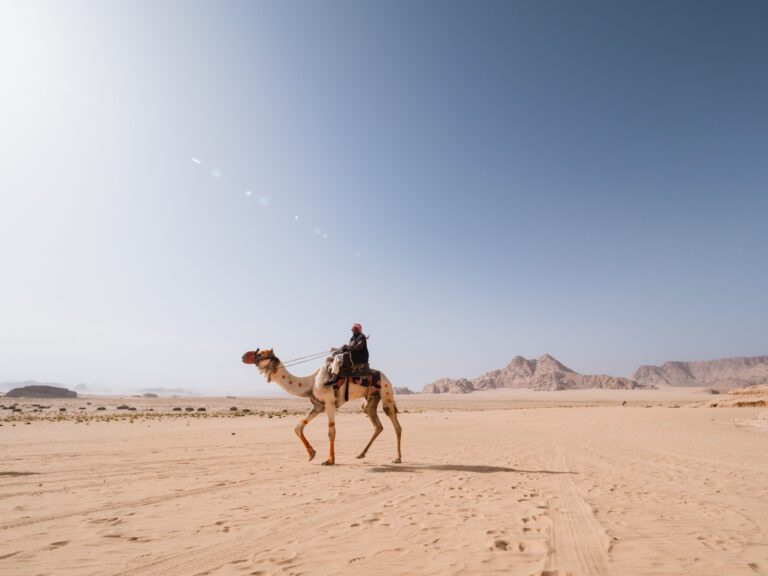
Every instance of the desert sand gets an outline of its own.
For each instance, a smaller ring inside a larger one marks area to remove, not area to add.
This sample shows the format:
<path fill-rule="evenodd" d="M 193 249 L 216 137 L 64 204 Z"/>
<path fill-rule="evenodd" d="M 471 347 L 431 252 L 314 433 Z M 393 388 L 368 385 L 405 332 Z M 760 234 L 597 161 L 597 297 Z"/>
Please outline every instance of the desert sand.
<path fill-rule="evenodd" d="M 10 575 L 215 575 L 442 574 L 573 575 L 768 575 L 768 428 L 749 424 L 764 421 L 765 408 L 690 408 L 706 398 L 696 390 L 581 391 L 565 392 L 499 391 L 458 396 L 398 396 L 405 463 L 391 465 L 395 451 L 392 425 L 382 416 L 385 429 L 364 460 L 354 459 L 372 432 L 357 403 L 344 407 L 337 420 L 337 466 L 320 466 L 327 452 L 326 423 L 322 415 L 306 429 L 319 454 L 312 463 L 292 431 L 305 404 L 300 399 L 138 399 L 90 398 L 42 401 L 48 408 L 30 412 L 33 401 L 19 401 L 20 413 L 7 410 L 0 415 L 0 574 Z M 122 403 L 136 407 L 135 411 L 115 410 Z"/>

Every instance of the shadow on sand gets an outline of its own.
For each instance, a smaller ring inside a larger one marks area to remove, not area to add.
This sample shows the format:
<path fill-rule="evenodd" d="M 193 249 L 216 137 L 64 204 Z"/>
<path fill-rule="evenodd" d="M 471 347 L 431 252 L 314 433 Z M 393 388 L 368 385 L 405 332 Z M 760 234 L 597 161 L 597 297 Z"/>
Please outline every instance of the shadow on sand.
<path fill-rule="evenodd" d="M 6 472 L 0 471 L 0 476 L 6 476 L 15 477 L 20 476 L 37 475 L 40 473 L 34 472 L 22 472 L 8 471 Z"/>
<path fill-rule="evenodd" d="M 395 464 L 391 465 L 376 465 L 370 467 L 370 471 L 378 473 L 389 472 L 419 473 L 425 471 L 449 471 L 475 473 L 480 473 L 484 474 L 491 473 L 507 472 L 541 474 L 577 474 L 573 472 L 542 470 L 527 470 L 508 467 L 485 465 L 440 464 Z"/>

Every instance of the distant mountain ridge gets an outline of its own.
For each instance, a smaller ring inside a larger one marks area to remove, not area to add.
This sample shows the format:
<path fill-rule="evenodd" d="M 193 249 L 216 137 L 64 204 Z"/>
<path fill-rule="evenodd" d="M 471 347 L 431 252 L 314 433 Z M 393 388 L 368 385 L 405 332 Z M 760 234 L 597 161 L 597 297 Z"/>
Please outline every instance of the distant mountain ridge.
<path fill-rule="evenodd" d="M 0 390 L 9 390 L 15 388 L 19 388 L 33 386 L 46 386 L 63 388 L 67 388 L 67 386 L 63 384 L 54 382 L 40 382 L 32 380 L 27 380 L 23 381 L 14 382 L 10 381 L 4 382 L 0 385 Z"/>
<path fill-rule="evenodd" d="M 632 378 L 641 383 L 658 386 L 706 386 L 722 390 L 749 386 L 759 384 L 768 384 L 768 356 L 726 358 L 706 361 L 669 361 L 660 366 L 646 365 L 640 366 L 634 374 Z"/>
<path fill-rule="evenodd" d="M 588 375 L 580 374 L 565 366 L 549 354 L 545 354 L 537 359 L 527 359 L 521 356 L 515 356 L 505 368 L 489 372 L 471 380 L 443 378 L 424 386 L 423 393 L 468 393 L 473 391 L 506 388 L 545 390 L 559 390 L 595 388 L 612 389 L 654 388 L 654 384 L 643 384 L 631 379 L 604 375 Z"/>

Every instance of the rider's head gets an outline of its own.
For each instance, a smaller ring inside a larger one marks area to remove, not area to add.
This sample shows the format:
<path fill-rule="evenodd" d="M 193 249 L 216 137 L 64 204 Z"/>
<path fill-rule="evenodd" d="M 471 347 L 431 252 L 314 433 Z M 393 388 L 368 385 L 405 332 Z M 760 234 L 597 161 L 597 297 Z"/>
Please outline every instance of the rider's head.
<path fill-rule="evenodd" d="M 351 329 L 354 335 L 355 334 L 356 335 L 361 333 L 362 331 L 362 326 L 358 323 L 354 323 L 356 324 L 353 324 Z"/>

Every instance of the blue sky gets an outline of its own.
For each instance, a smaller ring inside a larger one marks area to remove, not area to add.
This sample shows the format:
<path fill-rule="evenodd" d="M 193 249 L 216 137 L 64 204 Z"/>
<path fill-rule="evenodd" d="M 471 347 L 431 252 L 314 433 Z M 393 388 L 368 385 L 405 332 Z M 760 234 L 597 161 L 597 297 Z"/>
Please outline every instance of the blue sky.
<path fill-rule="evenodd" d="M 0 9 L 0 237 L 0 381 L 32 379 L 124 389 L 164 386 L 224 394 L 267 393 L 273 389 L 238 359 L 247 348 L 272 347 L 285 359 L 346 342 L 352 322 L 361 322 L 371 337 L 372 362 L 396 383 L 416 389 L 440 376 L 471 377 L 506 364 L 515 355 L 551 354 L 580 372 L 629 375 L 639 364 L 767 353 L 768 141 L 768 40 L 763 30 L 768 10 L 761 2 L 2 2 Z"/>

